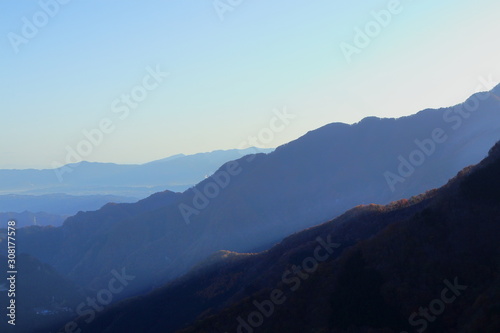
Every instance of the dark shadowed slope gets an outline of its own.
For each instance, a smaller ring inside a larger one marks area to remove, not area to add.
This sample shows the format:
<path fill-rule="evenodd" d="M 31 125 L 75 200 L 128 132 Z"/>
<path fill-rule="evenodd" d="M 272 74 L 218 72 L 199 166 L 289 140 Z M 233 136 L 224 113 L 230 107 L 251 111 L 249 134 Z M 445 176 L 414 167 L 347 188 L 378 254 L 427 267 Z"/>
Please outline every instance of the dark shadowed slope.
<path fill-rule="evenodd" d="M 7 279 L 7 257 L 0 254 L 0 266 L 2 279 L 0 283 L 0 306 L 2 310 L 2 319 L 0 323 L 0 331 L 7 333 L 48 333 L 50 327 L 56 322 L 62 325 L 69 319 L 75 316 L 74 310 L 79 303 L 86 299 L 84 293 L 72 283 L 60 275 L 51 267 L 30 256 L 23 254 L 17 254 L 17 277 L 15 286 L 16 316 L 15 326 L 9 325 L 6 321 L 12 319 L 6 316 L 8 304 L 11 298 L 7 295 L 11 289 Z M 0 246 L 6 250 L 6 245 L 0 239 Z"/>
<path fill-rule="evenodd" d="M 88 325 L 84 316 L 79 321 L 85 332 L 172 332 L 186 325 L 182 333 L 243 332 L 354 332 L 394 332 L 424 330 L 428 332 L 476 332 L 495 333 L 500 331 L 500 207 L 500 143 L 481 164 L 466 169 L 440 189 L 412 199 L 399 201 L 387 206 L 370 205 L 355 208 L 335 220 L 290 236 L 266 252 L 250 255 L 222 252 L 184 277 L 146 296 L 128 300 L 109 309 Z"/>

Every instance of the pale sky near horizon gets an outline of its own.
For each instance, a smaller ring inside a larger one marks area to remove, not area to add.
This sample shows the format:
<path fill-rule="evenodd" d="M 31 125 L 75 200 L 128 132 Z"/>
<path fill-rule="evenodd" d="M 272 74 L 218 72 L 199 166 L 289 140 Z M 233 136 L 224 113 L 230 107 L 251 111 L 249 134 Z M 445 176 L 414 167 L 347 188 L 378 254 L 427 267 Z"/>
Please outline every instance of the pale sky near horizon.
<path fill-rule="evenodd" d="M 50 168 L 56 162 L 64 164 L 68 147 L 74 149 L 86 138 L 81 131 L 97 128 L 103 119 L 110 119 L 115 130 L 103 136 L 102 143 L 94 145 L 84 160 L 120 163 L 142 163 L 181 153 L 185 154 L 235 148 L 270 125 L 274 116 L 273 110 L 286 108 L 295 118 L 262 147 L 275 147 L 295 139 L 309 131 L 332 122 L 356 123 L 366 116 L 397 117 L 413 114 L 423 109 L 445 107 L 460 103 L 477 90 L 490 90 L 500 78 L 498 35 L 500 3 L 494 0 L 458 1 L 402 0 L 400 12 L 392 15 L 390 22 L 374 35 L 369 44 L 347 62 L 340 47 L 343 42 L 353 44 L 356 26 L 362 29 L 374 19 L 372 12 L 386 9 L 391 1 L 371 0 L 355 3 L 334 0 L 298 1 L 243 1 L 221 19 L 210 0 L 187 3 L 183 1 L 71 0 L 57 9 L 47 4 L 57 0 L 25 1 L 5 0 L 0 3 L 0 104 L 2 127 L 0 134 L 0 168 Z M 144 100 L 125 117 L 123 112 L 112 112 L 124 103 L 114 104 L 116 99 L 142 85 L 149 68 L 157 68 L 170 74 L 155 89 L 153 80 L 146 81 L 151 88 Z M 26 23 L 39 25 L 36 32 L 24 27 Z M 47 7 L 52 16 L 42 13 L 42 7 Z M 492 82 L 482 86 L 481 77 Z"/>

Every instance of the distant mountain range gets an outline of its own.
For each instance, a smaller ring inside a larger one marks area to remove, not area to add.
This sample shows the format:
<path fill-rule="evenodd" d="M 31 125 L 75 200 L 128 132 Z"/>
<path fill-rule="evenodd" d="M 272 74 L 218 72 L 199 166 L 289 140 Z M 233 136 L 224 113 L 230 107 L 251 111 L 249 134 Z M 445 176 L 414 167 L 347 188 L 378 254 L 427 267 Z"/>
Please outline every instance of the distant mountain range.
<path fill-rule="evenodd" d="M 224 251 L 218 253 L 185 276 L 146 296 L 131 299 L 107 309 L 91 322 L 84 315 L 77 321 L 84 332 L 161 332 L 198 333 L 221 332 L 320 332 L 343 333 L 374 332 L 385 333 L 408 332 L 500 332 L 500 214 L 500 142 L 491 151 L 488 157 L 477 166 L 467 168 L 442 188 L 408 200 L 402 200 L 386 206 L 372 205 L 356 207 L 334 220 L 290 236 L 267 251 L 256 254 L 241 254 Z"/>
<path fill-rule="evenodd" d="M 82 286 L 93 288 L 104 287 L 111 277 L 109 272 L 117 267 L 124 267 L 137 278 L 126 291 L 131 293 L 143 293 L 185 273 L 194 265 L 220 250 L 243 252 L 263 250 L 293 233 L 326 221 L 357 205 L 374 203 L 382 204 L 419 194 L 442 185 L 464 167 L 479 162 L 500 136 L 500 85 L 490 92 L 477 94 L 455 107 L 424 111 L 412 116 L 395 119 L 368 118 L 354 125 L 331 124 L 309 133 L 269 154 L 250 155 L 224 165 L 208 178 L 181 194 L 168 192 L 160 193 L 134 204 L 107 205 L 95 212 L 80 213 L 66 220 L 64 226 L 59 228 L 28 228 L 21 230 L 19 237 L 24 240 L 19 246 L 20 250 L 37 257 Z"/>
<path fill-rule="evenodd" d="M 64 220 L 70 215 L 58 215 L 47 213 L 42 212 L 34 213 L 27 211 L 21 213 L 11 212 L 4 213 L 0 213 L 0 221 L 2 221 L 2 227 L 5 227 L 7 222 L 13 220 L 17 222 L 16 225 L 19 228 L 23 227 L 36 225 L 43 226 L 62 226 Z"/>
<path fill-rule="evenodd" d="M 73 215 L 81 211 L 91 211 L 99 209 L 106 204 L 111 202 L 122 203 L 136 202 L 137 198 L 126 197 L 111 195 L 88 195 L 76 196 L 64 194 L 33 195 L 22 195 L 12 194 L 10 195 L 0 195 L 0 211 L 21 213 L 26 211 L 33 212 L 43 212 L 56 215 L 66 216 Z"/>
<path fill-rule="evenodd" d="M 66 218 L 81 211 L 92 211 L 97 210 L 108 203 L 128 203 L 135 202 L 152 194 L 166 190 L 182 191 L 194 185 L 216 171 L 219 166 L 227 162 L 255 152 L 268 153 L 274 149 L 249 148 L 241 150 L 222 150 L 192 155 L 186 155 L 180 154 L 141 165 L 124 165 L 105 163 L 95 163 L 83 162 L 76 164 L 71 164 L 55 170 L 0 170 L 0 221 L 6 221 L 11 218 L 18 222 L 18 227 L 33 225 L 45 225 L 60 226 Z"/>
<path fill-rule="evenodd" d="M 125 203 L 136 202 L 138 198 L 125 197 L 110 195 L 84 195 L 78 196 L 63 194 L 31 195 L 25 195 L 12 194 L 8 195 L 0 195 L 0 227 L 9 220 L 16 220 L 18 228 L 28 226 L 35 225 L 44 226 L 48 225 L 55 226 L 61 226 L 67 217 L 74 215 L 80 211 L 92 211 L 97 210 L 108 203 Z"/>
<path fill-rule="evenodd" d="M 166 190 L 177 191 L 183 191 L 194 185 L 217 170 L 223 163 L 240 158 L 245 155 L 260 152 L 265 153 L 273 151 L 272 149 L 249 148 L 241 150 L 222 150 L 191 155 L 185 155 L 181 154 L 140 165 L 125 165 L 109 163 L 99 163 L 83 162 L 67 165 L 57 169 L 37 170 L 33 169 L 21 170 L 0 170 L 0 194 L 16 194 L 31 195 L 52 194 L 91 195 L 111 195 L 136 198 L 138 200 L 157 192 Z"/>

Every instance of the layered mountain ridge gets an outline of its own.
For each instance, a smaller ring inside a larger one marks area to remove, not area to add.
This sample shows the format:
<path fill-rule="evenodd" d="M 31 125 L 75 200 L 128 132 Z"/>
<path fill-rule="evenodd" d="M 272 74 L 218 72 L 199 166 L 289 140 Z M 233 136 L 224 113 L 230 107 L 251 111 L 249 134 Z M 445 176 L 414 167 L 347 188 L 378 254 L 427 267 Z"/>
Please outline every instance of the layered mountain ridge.
<path fill-rule="evenodd" d="M 128 300 L 108 309 L 94 321 L 86 325 L 85 318 L 78 319 L 84 332 L 121 332 L 126 329 L 147 332 L 211 333 L 216 332 L 380 332 L 388 333 L 408 331 L 449 332 L 498 332 L 500 328 L 500 278 L 500 218 L 500 142 L 491 149 L 488 157 L 476 166 L 466 168 L 441 188 L 406 200 L 401 200 L 386 206 L 372 205 L 356 207 L 334 220 L 290 236 L 267 251 L 250 255 L 223 252 L 189 274 L 146 296 Z"/>
<path fill-rule="evenodd" d="M 82 286 L 98 289 L 109 281 L 111 271 L 122 267 L 137 277 L 125 296 L 147 292 L 189 271 L 192 267 L 212 254 L 221 250 L 241 252 L 256 251 L 268 248 L 288 235 L 331 219 L 350 208 L 362 204 L 383 204 L 421 193 L 444 184 L 461 169 L 480 160 L 497 140 L 500 129 L 500 85 L 491 92 L 477 94 L 464 103 L 451 108 L 423 111 L 415 115 L 398 119 L 369 118 L 353 125 L 331 124 L 314 131 L 267 154 L 250 155 L 224 165 L 213 175 L 182 194 L 165 193 L 134 204 L 107 206 L 98 211 L 79 214 L 67 220 L 62 228 L 27 228 L 21 236 L 28 241 L 22 243 L 22 250 L 52 265 L 60 272 Z M 403 175 L 398 170 L 401 162 L 399 156 L 410 162 L 412 154 L 420 149 L 424 161 Z M 385 176 L 388 171 L 405 180 L 394 184 L 394 192 Z M 434 142 L 434 148 L 424 151 L 415 141 L 422 143 Z M 477 101 L 475 111 L 467 111 L 470 101 Z M 435 130 L 441 130 L 436 142 Z"/>

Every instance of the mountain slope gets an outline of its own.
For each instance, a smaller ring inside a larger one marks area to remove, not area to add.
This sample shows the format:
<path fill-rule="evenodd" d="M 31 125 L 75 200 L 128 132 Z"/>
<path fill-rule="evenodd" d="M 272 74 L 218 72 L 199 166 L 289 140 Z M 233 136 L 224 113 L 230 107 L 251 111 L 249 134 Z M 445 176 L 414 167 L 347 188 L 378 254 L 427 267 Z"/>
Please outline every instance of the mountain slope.
<path fill-rule="evenodd" d="M 50 225 L 55 227 L 63 225 L 64 220 L 69 216 L 51 214 L 42 212 L 34 213 L 27 211 L 19 213 L 14 212 L 0 213 L 0 221 L 4 221 L 4 226 L 7 221 L 14 220 L 17 222 L 16 224 L 18 228 L 35 225 L 46 226 Z"/>
<path fill-rule="evenodd" d="M 9 302 L 7 281 L 5 276 L 8 269 L 6 256 L 0 255 L 0 268 L 3 273 L 0 285 L 0 305 L 3 310 L 3 317 L 0 323 L 0 330 L 5 333 L 16 332 L 47 333 L 51 325 L 55 322 L 61 325 L 76 315 L 73 311 L 79 303 L 85 300 L 85 295 L 79 288 L 59 274 L 51 267 L 26 254 L 17 254 L 17 276 L 15 289 L 16 313 L 16 327 L 7 324 L 6 308 Z M 1 239 L 2 250 L 6 249 Z"/>
<path fill-rule="evenodd" d="M 213 259 L 215 263 L 202 266 L 180 279 L 148 295 L 123 302 L 109 309 L 84 328 L 83 332 L 173 332 L 191 322 L 181 333 L 226 332 L 394 332 L 424 330 L 431 332 L 498 332 L 500 328 L 500 217 L 500 143 L 490 151 L 489 157 L 478 165 L 464 170 L 444 187 L 421 196 L 383 206 L 373 205 L 358 207 L 332 221 L 291 236 L 269 250 L 258 254 L 246 255 L 225 252 Z"/>
<path fill-rule="evenodd" d="M 384 119 L 368 118 L 355 125 L 332 124 L 311 132 L 267 155 L 262 154 L 252 155 L 224 165 L 213 175 L 181 195 L 173 202 L 165 202 L 150 210 L 144 210 L 135 215 L 119 215 L 103 210 L 68 219 L 62 230 L 30 234 L 32 242 L 25 244 L 25 251 L 34 255 L 41 256 L 61 272 L 82 285 L 96 287 L 107 282 L 109 272 L 117 267 L 124 267 L 137 278 L 129 289 L 131 293 L 146 291 L 186 272 L 194 265 L 213 253 L 222 250 L 242 252 L 265 249 L 289 234 L 325 221 L 356 205 L 371 203 L 386 203 L 440 186 L 463 167 L 478 161 L 477 156 L 485 154 L 498 138 L 500 128 L 500 85 L 490 93 L 482 93 L 470 98 L 467 103 L 451 108 L 425 111 L 413 116 L 396 119 Z M 435 144 L 435 150 L 401 183 L 396 183 L 394 193 L 383 175 L 388 171 L 397 172 L 399 155 L 410 156 L 417 146 L 415 140 L 426 142 L 439 127 L 446 133 L 446 140 Z M 478 101 L 477 109 L 455 129 L 456 119 L 471 101 Z M 60 237 L 56 245 L 49 245 L 55 233 Z M 99 226 L 98 238 L 93 226 Z"/>
<path fill-rule="evenodd" d="M 95 252 L 100 249 L 99 243 L 103 243 L 109 236 L 111 230 L 122 222 L 142 214 L 176 202 L 182 194 L 167 191 L 154 194 L 147 198 L 134 203 L 124 203 L 120 204 L 108 203 L 99 210 L 90 212 L 81 212 L 67 219 L 62 227 L 29 227 L 18 230 L 18 237 L 24 241 L 18 245 L 20 252 L 32 253 L 43 262 L 50 263 L 56 267 L 58 271 L 67 276 L 71 276 L 71 271 L 76 268 L 74 259 L 84 254 L 87 260 L 95 260 Z M 112 267 L 104 274 L 97 274 L 92 270 L 79 278 L 91 281 L 98 277 L 109 277 L 111 270 L 115 269 L 115 263 L 120 262 L 122 257 L 128 255 L 127 250 L 123 254 L 119 248 L 114 246 L 108 249 L 111 257 L 102 258 Z M 125 237 L 119 239 L 125 242 L 130 241 L 131 238 Z M 131 235 L 140 233 L 140 229 L 131 231 Z M 85 287 L 91 287 L 91 283 L 87 283 Z M 121 235 L 115 234 L 116 238 Z"/>
<path fill-rule="evenodd" d="M 140 198 L 144 198 L 156 192 L 165 190 L 182 191 L 202 180 L 207 175 L 211 174 L 222 164 L 251 153 L 272 151 L 272 149 L 249 148 L 241 150 L 222 150 L 191 155 L 176 155 L 168 158 L 139 165 L 124 165 L 109 163 L 99 163 L 81 162 L 69 164 L 56 169 L 44 170 L 0 170 L 0 194 L 29 194 L 34 195 L 63 193 L 77 195 L 113 195 Z M 69 159 L 68 163 L 74 160 Z"/>
<path fill-rule="evenodd" d="M 81 211 L 92 211 L 100 209 L 104 205 L 111 202 L 120 203 L 127 203 L 136 202 L 137 198 L 108 195 L 88 195 L 76 196 L 58 193 L 60 194 L 34 195 L 18 195 L 14 194 L 6 195 L 0 195 L 0 212 L 14 212 L 21 213 L 25 211 L 37 212 L 41 212 L 58 215 L 73 215 Z"/>

